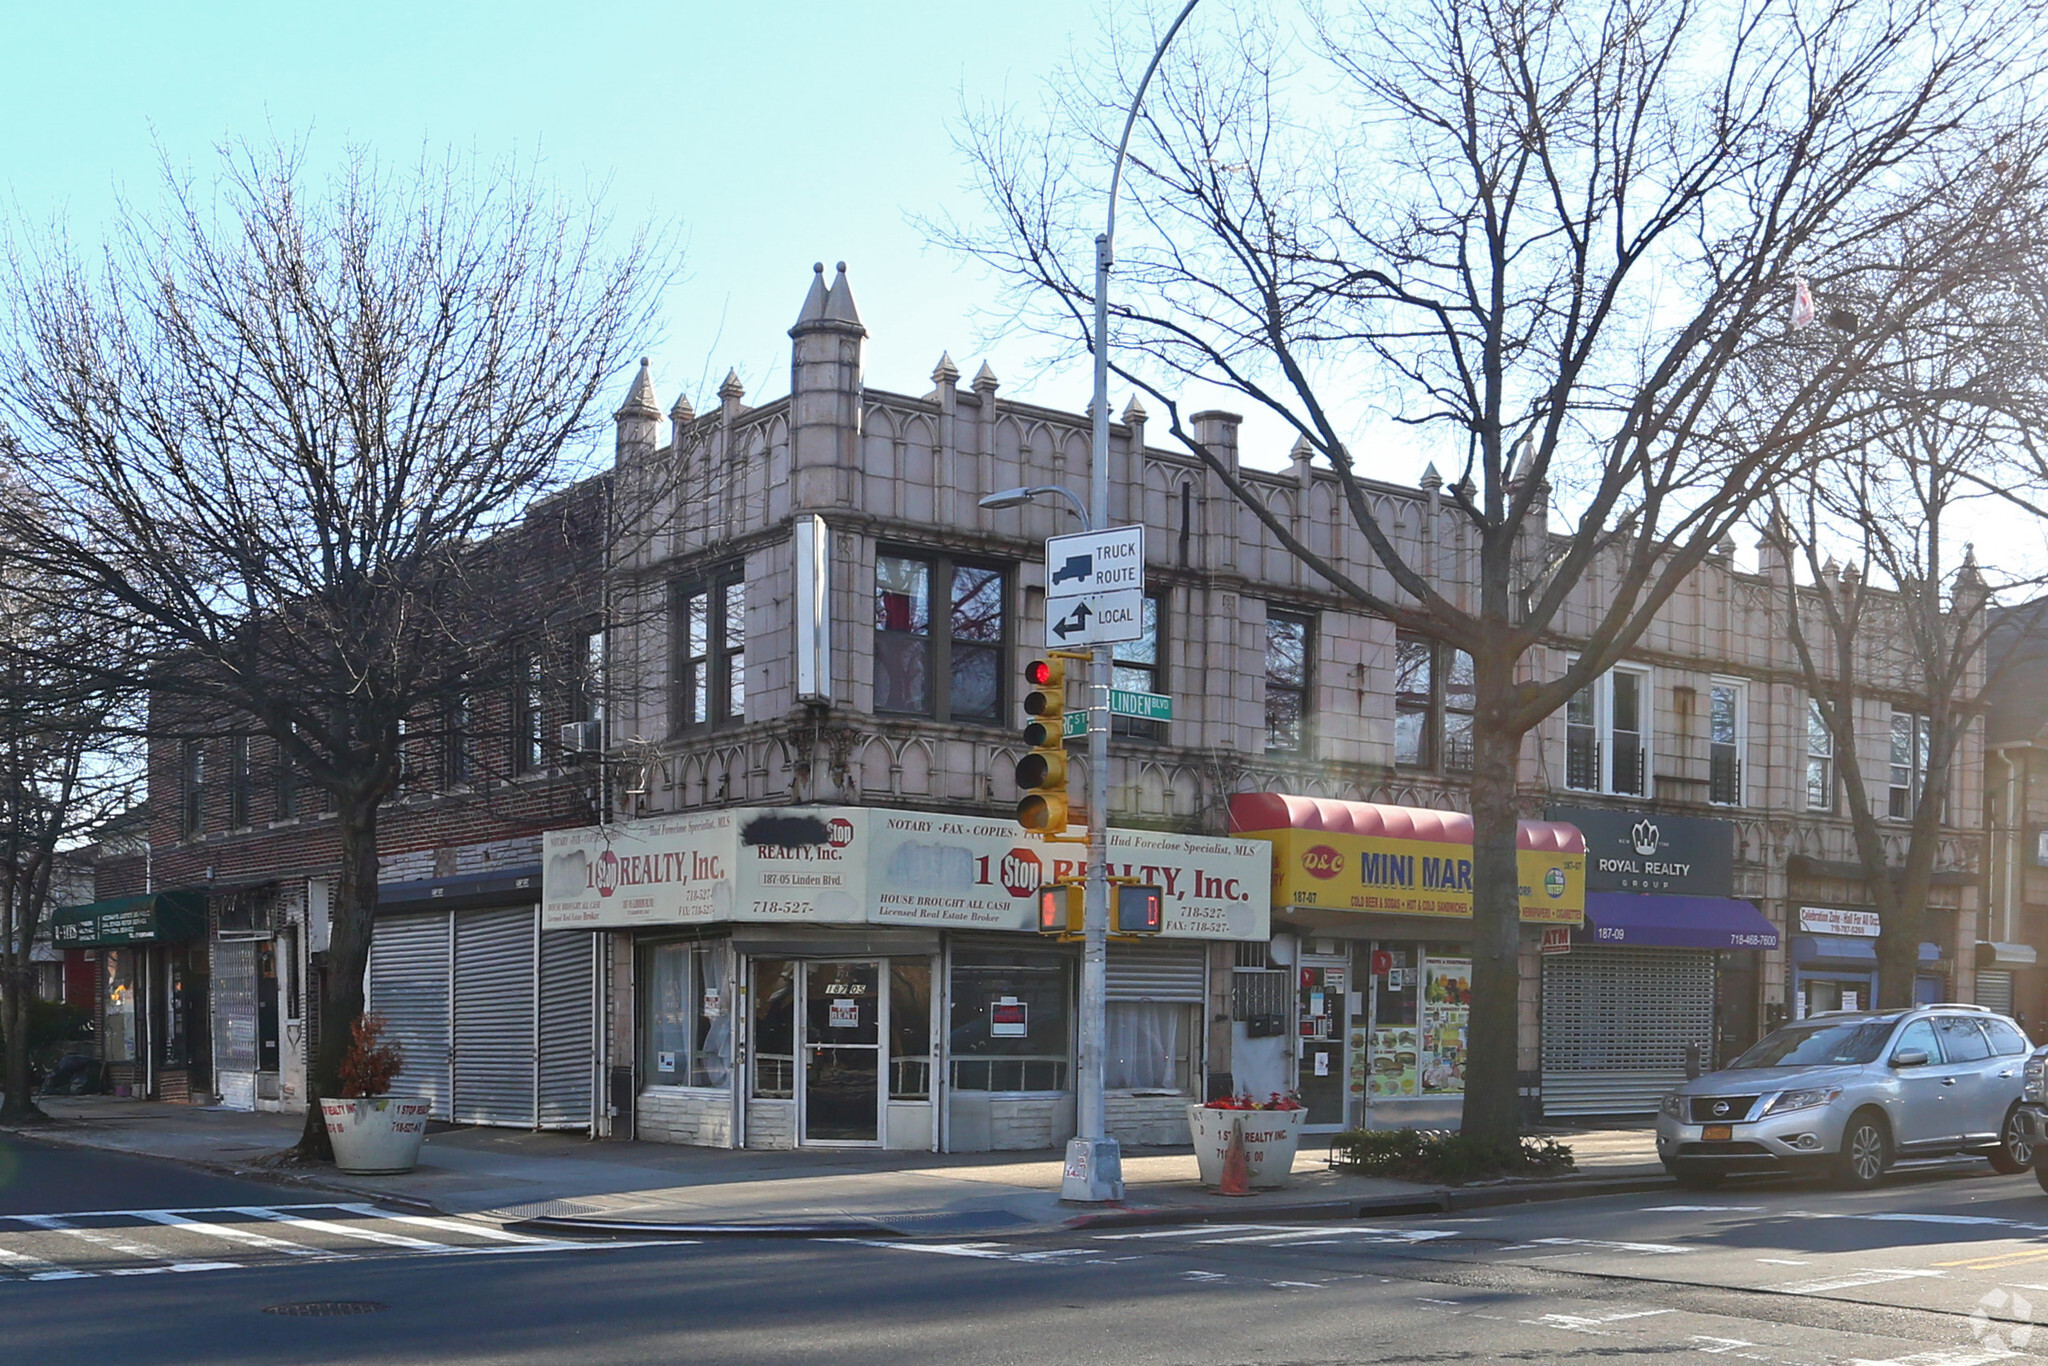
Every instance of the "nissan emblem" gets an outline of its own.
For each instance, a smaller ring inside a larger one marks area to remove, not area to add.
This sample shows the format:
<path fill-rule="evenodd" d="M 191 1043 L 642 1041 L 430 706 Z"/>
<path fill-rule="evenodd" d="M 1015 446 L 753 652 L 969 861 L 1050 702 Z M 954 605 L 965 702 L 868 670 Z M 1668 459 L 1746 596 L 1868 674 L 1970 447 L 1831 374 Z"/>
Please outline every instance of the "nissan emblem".
<path fill-rule="evenodd" d="M 1715 1103 L 1712 1109 L 1713 1114 L 1717 1116 L 1724 1116 L 1729 1113 L 1730 1105 L 1725 1101 L 1720 1101 Z"/>

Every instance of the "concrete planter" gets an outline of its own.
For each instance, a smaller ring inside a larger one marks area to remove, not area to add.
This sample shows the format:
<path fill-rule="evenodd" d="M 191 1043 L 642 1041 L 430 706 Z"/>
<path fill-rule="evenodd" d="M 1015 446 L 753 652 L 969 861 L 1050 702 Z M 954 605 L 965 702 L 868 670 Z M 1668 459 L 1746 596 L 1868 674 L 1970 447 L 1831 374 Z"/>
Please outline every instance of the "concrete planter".
<path fill-rule="evenodd" d="M 321 1100 L 321 1108 L 340 1171 L 361 1174 L 410 1172 L 416 1164 L 430 1110 L 430 1102 L 384 1097 Z"/>
<path fill-rule="evenodd" d="M 1307 1114 L 1306 1109 L 1284 1110 L 1233 1110 L 1190 1104 L 1188 1114 L 1202 1185 L 1214 1187 L 1220 1184 L 1234 1128 L 1241 1128 L 1249 1171 L 1248 1184 L 1255 1188 L 1275 1189 L 1286 1186 Z"/>

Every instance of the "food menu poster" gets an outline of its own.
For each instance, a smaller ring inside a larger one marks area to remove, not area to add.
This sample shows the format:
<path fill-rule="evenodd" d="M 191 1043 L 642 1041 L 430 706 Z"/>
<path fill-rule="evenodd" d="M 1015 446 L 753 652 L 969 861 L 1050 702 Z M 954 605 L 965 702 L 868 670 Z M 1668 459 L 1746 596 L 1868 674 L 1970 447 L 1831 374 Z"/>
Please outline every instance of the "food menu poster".
<path fill-rule="evenodd" d="M 1419 1029 L 1413 1026 L 1381 1026 L 1371 1030 L 1371 1056 L 1368 1094 L 1373 1097 L 1411 1098 L 1419 1095 Z"/>
<path fill-rule="evenodd" d="M 1463 1094 L 1471 1003 L 1471 959 L 1427 956 L 1423 960 L 1423 997 L 1420 1010 L 1419 1093 L 1425 1095 Z"/>

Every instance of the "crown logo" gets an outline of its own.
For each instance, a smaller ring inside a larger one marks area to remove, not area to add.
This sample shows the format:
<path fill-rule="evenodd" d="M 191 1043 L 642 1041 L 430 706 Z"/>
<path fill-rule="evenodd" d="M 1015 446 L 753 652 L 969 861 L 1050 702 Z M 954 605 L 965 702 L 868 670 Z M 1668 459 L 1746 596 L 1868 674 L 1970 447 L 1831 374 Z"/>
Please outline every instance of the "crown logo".
<path fill-rule="evenodd" d="M 1631 834 L 1632 845 L 1636 853 L 1647 857 L 1656 854 L 1660 841 L 1660 832 L 1658 826 L 1645 818 L 1637 822 L 1632 829 Z"/>

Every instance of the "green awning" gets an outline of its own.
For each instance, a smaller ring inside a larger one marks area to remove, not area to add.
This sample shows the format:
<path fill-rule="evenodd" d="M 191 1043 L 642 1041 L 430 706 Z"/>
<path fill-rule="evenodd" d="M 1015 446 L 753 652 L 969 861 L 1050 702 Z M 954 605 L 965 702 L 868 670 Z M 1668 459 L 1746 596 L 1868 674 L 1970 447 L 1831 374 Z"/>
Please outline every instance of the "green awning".
<path fill-rule="evenodd" d="M 175 891 L 118 897 L 87 904 L 58 907 L 50 919 L 50 941 L 58 948 L 97 948 L 180 941 L 204 936 L 206 929 L 205 895 L 197 892 Z"/>

